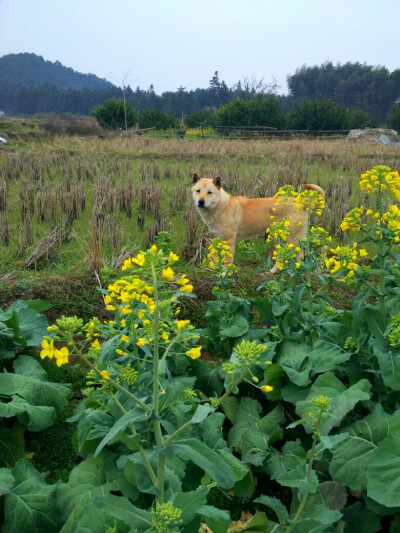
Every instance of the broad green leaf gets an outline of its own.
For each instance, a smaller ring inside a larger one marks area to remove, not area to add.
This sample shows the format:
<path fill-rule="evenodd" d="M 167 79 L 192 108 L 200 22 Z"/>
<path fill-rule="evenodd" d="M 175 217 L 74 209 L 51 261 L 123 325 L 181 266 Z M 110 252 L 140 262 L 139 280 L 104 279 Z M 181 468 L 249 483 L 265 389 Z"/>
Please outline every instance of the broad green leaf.
<path fill-rule="evenodd" d="M 26 355 L 20 355 L 13 363 L 14 372 L 17 374 L 23 375 L 27 377 L 31 377 L 39 379 L 48 382 L 47 373 L 42 366 L 37 360 L 30 356 Z"/>
<path fill-rule="evenodd" d="M 394 390 L 399 391 L 400 389 L 400 350 L 390 346 L 386 339 L 374 339 L 371 343 L 373 348 L 374 354 L 376 357 L 382 374 L 382 378 L 386 386 Z"/>
<path fill-rule="evenodd" d="M 18 421 L 28 429 L 32 431 L 40 431 L 49 427 L 53 424 L 53 420 L 52 416 L 54 411 L 54 407 L 32 405 L 23 398 L 14 395 L 9 403 L 0 403 L 0 417 L 6 418 L 17 417 Z"/>
<path fill-rule="evenodd" d="M 210 407 L 210 403 L 206 403 L 204 404 L 199 404 L 191 420 L 193 424 L 198 424 L 204 421 L 210 413 L 214 411 L 214 409 Z"/>
<path fill-rule="evenodd" d="M 343 519 L 346 524 L 345 533 L 377 533 L 382 531 L 380 520 L 380 516 L 374 513 L 367 508 L 360 502 L 355 503 L 345 507 L 342 512 L 343 514 Z"/>
<path fill-rule="evenodd" d="M 334 481 L 324 481 L 319 484 L 317 491 L 313 497 L 313 500 L 309 502 L 311 506 L 318 504 L 331 509 L 341 510 L 346 504 L 347 500 L 347 491 L 346 487 Z"/>
<path fill-rule="evenodd" d="M 288 487 L 297 488 L 302 494 L 309 493 L 315 493 L 317 489 L 318 485 L 318 478 L 315 471 L 313 469 L 309 480 L 307 480 L 307 469 L 306 465 L 299 465 L 292 470 L 281 474 L 275 480 L 280 484 Z"/>
<path fill-rule="evenodd" d="M 284 370 L 292 382 L 300 387 L 304 387 L 310 383 L 309 375 L 312 367 L 309 356 L 311 349 L 308 345 L 287 340 L 282 342 L 278 349 L 278 356 L 276 361 Z"/>
<path fill-rule="evenodd" d="M 374 409 L 369 415 L 347 427 L 343 428 L 343 431 L 348 432 L 349 436 L 333 448 L 333 456 L 330 464 L 329 471 L 333 479 L 355 490 L 367 488 L 367 469 L 374 456 L 379 443 L 388 435 L 398 432 L 400 428 L 400 411 L 395 412 L 392 416 L 385 413 L 380 405 L 376 405 Z"/>
<path fill-rule="evenodd" d="M 25 450 L 24 429 L 19 423 L 15 423 L 11 428 L 0 426 L 0 466 L 8 466 L 12 467 L 17 461 L 25 456 Z"/>
<path fill-rule="evenodd" d="M 208 446 L 213 449 L 221 449 L 228 448 L 222 431 L 222 427 L 226 417 L 223 413 L 218 412 L 214 412 L 207 417 L 200 425 L 193 427 L 191 435 L 198 438 L 204 442 Z"/>
<path fill-rule="evenodd" d="M 266 495 L 262 495 L 253 501 L 256 503 L 260 503 L 268 507 L 275 512 L 278 518 L 279 524 L 284 524 L 288 516 L 288 512 L 286 508 L 281 501 L 276 498 L 267 496 Z"/>
<path fill-rule="evenodd" d="M 104 496 L 96 496 L 94 499 L 94 504 L 101 510 L 114 518 L 122 520 L 124 523 L 140 532 L 144 531 L 150 527 L 151 527 L 152 515 L 149 511 L 141 509 L 133 505 L 127 498 L 108 494 Z"/>
<path fill-rule="evenodd" d="M 317 340 L 314 344 L 310 356 L 310 360 L 312 364 L 312 369 L 315 374 L 325 372 L 339 366 L 350 359 L 351 353 L 345 351 L 337 345 L 331 342 L 324 340 Z"/>
<path fill-rule="evenodd" d="M 215 520 L 221 521 L 222 520 L 224 521 L 229 519 L 230 517 L 229 513 L 227 511 L 219 509 L 213 506 L 209 505 L 203 505 L 198 509 L 197 513 L 203 516 L 203 517 L 207 519 L 211 518 Z"/>
<path fill-rule="evenodd" d="M 233 338 L 239 337 L 243 335 L 248 331 L 249 327 L 249 322 L 244 316 L 239 314 L 235 316 L 233 320 L 228 327 L 225 328 L 220 331 L 220 335 Z"/>
<path fill-rule="evenodd" d="M 31 377 L 28 375 L 24 375 L 8 373 L 2 373 L 0 376 L 0 394 L 9 396 L 18 395 L 33 405 L 49 405 L 60 409 L 66 405 L 67 401 L 66 397 L 69 391 L 69 387 L 61 384 L 44 381 L 35 377 Z"/>
<path fill-rule="evenodd" d="M 266 533 L 269 529 L 269 522 L 267 517 L 264 512 L 258 512 L 244 524 L 239 531 L 249 533 Z M 236 527 L 232 529 L 228 528 L 228 533 L 235 533 Z"/>
<path fill-rule="evenodd" d="M 190 523 L 193 519 L 196 514 L 200 514 L 199 509 L 206 504 L 209 491 L 209 487 L 198 487 L 198 489 L 194 491 L 190 492 L 186 492 L 180 491 L 175 497 L 173 501 L 174 506 L 182 510 L 182 515 L 183 525 Z"/>
<path fill-rule="evenodd" d="M 341 518 L 342 514 L 341 512 L 337 510 L 331 509 L 322 505 L 313 505 L 307 512 L 307 519 L 314 520 L 326 526 L 332 524 L 336 522 Z"/>
<path fill-rule="evenodd" d="M 149 415 L 139 406 L 135 406 L 134 408 L 130 410 L 118 419 L 99 444 L 94 454 L 96 457 L 100 452 L 101 450 L 121 432 L 125 430 L 129 424 L 143 421 L 148 419 Z"/>
<path fill-rule="evenodd" d="M 57 484 L 51 485 L 47 485 L 42 474 L 35 470 L 33 466 L 25 459 L 20 459 L 11 472 L 15 479 L 14 487 L 4 498 L 4 524 L 2 529 L 2 533 L 42 533 L 45 531 L 59 531 L 62 524 L 62 519 L 57 504 L 56 498 Z"/>
<path fill-rule="evenodd" d="M 18 336 L 22 337 L 25 341 L 25 346 L 39 346 L 44 336 L 46 333 L 46 328 L 48 323 L 46 317 L 37 313 L 34 309 L 24 308 L 18 310 Z"/>
<path fill-rule="evenodd" d="M 192 363 L 192 372 L 196 378 L 196 386 L 205 394 L 209 396 L 220 395 L 223 390 L 223 380 L 222 376 L 221 365 L 213 365 L 200 360 L 197 360 Z"/>
<path fill-rule="evenodd" d="M 259 402 L 250 398 L 242 397 L 239 408 L 236 414 L 235 424 L 234 424 L 229 433 L 229 437 L 228 442 L 230 447 L 233 449 L 241 450 L 243 445 L 243 438 L 246 433 L 253 428 L 259 422 L 260 418 L 261 406 Z"/>
<path fill-rule="evenodd" d="M 298 439 L 295 441 L 290 441 L 286 442 L 280 451 L 271 448 L 270 452 L 263 467 L 265 471 L 272 479 L 276 480 L 281 475 L 295 469 L 298 465 L 302 466 L 306 464 L 306 453 Z"/>
<path fill-rule="evenodd" d="M 127 526 L 120 520 L 108 515 L 93 503 L 89 503 L 85 508 L 84 512 L 76 524 L 76 529 L 73 529 L 74 533 L 109 533 L 110 531 L 123 532 L 127 531 Z M 130 533 L 135 533 L 137 529 L 131 530 Z"/>
<path fill-rule="evenodd" d="M 387 324 L 385 317 L 376 309 L 368 308 L 368 306 L 365 310 L 365 314 L 367 321 L 369 333 L 378 339 L 383 340 L 386 336 L 384 335 Z"/>
<path fill-rule="evenodd" d="M 284 373 L 283 367 L 278 364 L 270 364 L 264 372 L 264 378 L 265 384 L 273 387 L 273 391 L 268 394 L 268 400 L 276 400 L 282 398 L 282 393 L 281 391 Z"/>
<path fill-rule="evenodd" d="M 316 411 L 311 398 L 324 395 L 331 399 L 330 410 L 330 415 L 321 423 L 321 430 L 323 435 L 327 435 L 334 426 L 338 426 L 348 412 L 350 412 L 359 401 L 369 400 L 370 396 L 369 392 L 371 388 L 371 384 L 365 379 L 359 381 L 347 389 L 335 375 L 330 372 L 326 372 L 318 377 L 311 387 L 307 400 L 298 402 L 297 404 L 296 411 L 300 418 L 308 420 L 308 412 Z M 306 428 L 309 432 L 313 431 L 311 423 Z"/>
<path fill-rule="evenodd" d="M 239 399 L 235 396 L 230 395 L 232 396 L 229 396 L 222 402 L 221 407 L 224 412 L 226 416 L 230 421 L 233 424 L 235 421 L 240 402 Z"/>
<path fill-rule="evenodd" d="M 0 496 L 2 496 L 9 493 L 12 488 L 14 484 L 15 479 L 10 469 L 8 468 L 2 468 L 4 467 L 0 468 Z"/>
<path fill-rule="evenodd" d="M 395 507 L 400 506 L 400 433 L 387 436 L 380 442 L 368 466 L 367 479 L 367 490 L 368 496 L 386 507 Z"/>
<path fill-rule="evenodd" d="M 116 488 L 113 483 L 108 483 L 103 464 L 103 459 L 96 459 L 92 456 L 89 456 L 71 471 L 68 482 L 59 485 L 57 494 L 58 504 L 66 521 L 60 533 L 74 533 L 77 525 L 88 505 L 96 495 L 103 495 Z"/>
<path fill-rule="evenodd" d="M 202 469 L 223 488 L 231 488 L 235 481 L 235 479 L 231 469 L 225 461 L 221 460 L 221 456 L 202 442 L 195 439 L 182 439 L 170 445 L 157 449 L 157 453 L 161 453 L 166 455 L 177 454 L 181 459 L 190 460 Z"/>

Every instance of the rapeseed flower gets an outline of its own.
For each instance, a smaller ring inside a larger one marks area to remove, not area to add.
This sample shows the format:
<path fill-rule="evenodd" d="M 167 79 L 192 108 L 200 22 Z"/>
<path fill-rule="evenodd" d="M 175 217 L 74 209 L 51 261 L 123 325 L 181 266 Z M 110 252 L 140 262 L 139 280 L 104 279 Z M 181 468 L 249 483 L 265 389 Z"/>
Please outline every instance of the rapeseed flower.
<path fill-rule="evenodd" d="M 192 348 L 186 352 L 186 355 L 190 358 L 194 360 L 200 357 L 201 355 L 201 346 L 196 347 Z"/>

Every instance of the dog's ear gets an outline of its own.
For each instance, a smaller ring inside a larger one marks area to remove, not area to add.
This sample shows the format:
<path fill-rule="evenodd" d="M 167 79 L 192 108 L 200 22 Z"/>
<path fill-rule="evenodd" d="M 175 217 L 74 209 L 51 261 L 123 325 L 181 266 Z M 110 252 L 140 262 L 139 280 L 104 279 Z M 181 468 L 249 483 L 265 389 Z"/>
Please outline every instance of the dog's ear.
<path fill-rule="evenodd" d="M 192 183 L 194 184 L 201 179 L 199 175 L 197 173 L 193 173 L 192 179 Z"/>
<path fill-rule="evenodd" d="M 219 176 L 218 176 L 213 179 L 213 182 L 218 189 L 220 189 L 222 185 L 222 178 Z"/>

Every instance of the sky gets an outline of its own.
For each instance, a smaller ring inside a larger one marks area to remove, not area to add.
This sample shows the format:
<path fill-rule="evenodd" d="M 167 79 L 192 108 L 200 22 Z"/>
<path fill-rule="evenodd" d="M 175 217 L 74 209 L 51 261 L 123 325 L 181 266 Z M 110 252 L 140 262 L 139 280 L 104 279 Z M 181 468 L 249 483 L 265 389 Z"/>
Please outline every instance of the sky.
<path fill-rule="evenodd" d="M 263 80 L 264 84 L 276 83 L 280 94 L 287 93 L 286 78 L 303 65 L 318 66 L 329 60 L 333 63 L 359 62 L 375 66 L 385 66 L 390 72 L 400 67 L 400 0 L 0 0 L 0 55 L 25 52 L 34 53 L 52 62 L 57 61 L 81 73 L 92 73 L 119 86 L 128 85 L 147 90 L 152 83 L 156 93 L 175 91 L 180 85 L 189 90 L 208 87 L 215 70 L 230 88 L 240 80 Z"/>

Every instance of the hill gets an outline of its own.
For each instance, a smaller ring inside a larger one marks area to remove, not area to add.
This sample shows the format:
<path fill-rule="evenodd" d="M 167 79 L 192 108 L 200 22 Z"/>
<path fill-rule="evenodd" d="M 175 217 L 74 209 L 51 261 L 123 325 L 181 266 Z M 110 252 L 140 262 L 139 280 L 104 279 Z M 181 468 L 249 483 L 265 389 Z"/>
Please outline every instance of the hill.
<path fill-rule="evenodd" d="M 53 62 L 45 60 L 43 57 L 32 53 L 22 53 L 18 54 L 10 54 L 0 57 L 0 91 L 18 90 L 22 87 L 37 87 L 45 85 L 51 85 L 61 89 L 88 89 L 92 90 L 105 89 L 109 89 L 115 87 L 112 83 L 104 79 L 99 78 L 93 74 L 83 74 L 76 71 L 71 68 L 63 66 L 59 61 Z"/>

